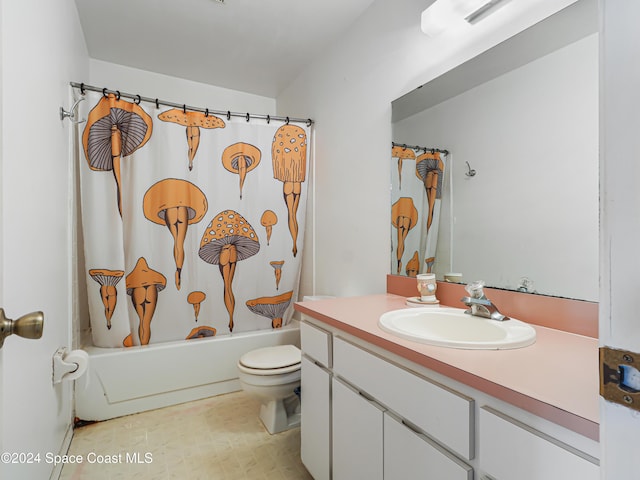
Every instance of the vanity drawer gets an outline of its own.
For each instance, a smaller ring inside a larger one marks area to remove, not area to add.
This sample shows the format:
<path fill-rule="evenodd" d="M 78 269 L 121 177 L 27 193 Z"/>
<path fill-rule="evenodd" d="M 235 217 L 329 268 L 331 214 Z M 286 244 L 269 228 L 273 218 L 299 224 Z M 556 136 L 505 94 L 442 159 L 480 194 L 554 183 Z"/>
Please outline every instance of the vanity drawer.
<path fill-rule="evenodd" d="M 451 450 L 470 460 L 474 455 L 473 409 L 475 404 L 472 399 L 397 366 L 336 336 L 333 345 L 333 372 L 359 389 Z"/>
<path fill-rule="evenodd" d="M 480 468 L 492 478 L 502 479 L 537 480 L 543 478 L 574 478 L 584 480 L 596 480 L 600 478 L 598 460 L 566 444 L 487 406 L 483 406 L 480 410 L 479 421 L 479 448 Z"/>
<path fill-rule="evenodd" d="M 325 367 L 331 367 L 331 334 L 303 320 L 300 324 L 301 348 L 303 352 Z"/>

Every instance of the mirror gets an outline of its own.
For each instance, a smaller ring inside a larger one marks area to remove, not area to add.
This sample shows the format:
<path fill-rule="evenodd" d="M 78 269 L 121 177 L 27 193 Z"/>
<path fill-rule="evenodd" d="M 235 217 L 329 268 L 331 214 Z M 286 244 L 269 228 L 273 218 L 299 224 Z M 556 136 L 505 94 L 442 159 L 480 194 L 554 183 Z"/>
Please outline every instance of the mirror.
<path fill-rule="evenodd" d="M 552 16 L 391 103 L 393 138 L 396 145 L 422 147 L 427 150 L 414 150 L 416 156 L 431 152 L 432 148 L 447 150 L 449 154 L 440 153 L 444 169 L 441 173 L 437 241 L 430 267 L 440 281 L 449 273 L 461 273 L 461 282 L 484 280 L 487 286 L 593 301 L 597 301 L 598 291 L 598 25 L 596 0 L 581 0 Z M 392 205 L 416 191 L 412 202 L 417 214 L 416 226 L 425 217 L 436 218 L 424 184 L 416 173 L 416 160 L 391 157 Z M 391 274 L 412 275 L 415 269 L 406 269 L 418 253 L 418 274 L 428 270 L 426 230 L 420 226 L 406 230 L 402 255 L 398 261 L 399 227 L 392 225 Z"/>

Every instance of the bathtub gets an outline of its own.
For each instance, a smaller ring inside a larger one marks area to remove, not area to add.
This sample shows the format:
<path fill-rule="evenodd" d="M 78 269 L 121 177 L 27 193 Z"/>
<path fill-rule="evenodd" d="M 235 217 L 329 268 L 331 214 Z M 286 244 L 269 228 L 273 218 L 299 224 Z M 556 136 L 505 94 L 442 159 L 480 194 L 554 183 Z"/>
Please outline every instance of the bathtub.
<path fill-rule="evenodd" d="M 299 322 L 293 318 L 290 323 L 282 328 L 240 333 L 217 337 L 125 348 L 110 348 L 88 347 L 84 349 L 89 355 L 89 366 L 87 372 L 76 380 L 75 392 L 76 418 L 86 421 L 100 421 L 240 390 L 236 365 L 241 355 L 255 348 L 285 344 L 299 345 Z"/>

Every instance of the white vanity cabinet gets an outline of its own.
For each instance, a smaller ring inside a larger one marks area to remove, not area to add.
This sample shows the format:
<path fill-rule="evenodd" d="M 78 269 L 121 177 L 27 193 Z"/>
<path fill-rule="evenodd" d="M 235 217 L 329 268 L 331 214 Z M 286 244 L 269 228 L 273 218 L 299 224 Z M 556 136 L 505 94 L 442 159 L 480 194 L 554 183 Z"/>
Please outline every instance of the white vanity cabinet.
<path fill-rule="evenodd" d="M 472 399 L 417 375 L 387 361 L 339 337 L 335 337 L 333 352 L 333 373 L 354 386 L 365 394 L 421 430 L 463 458 L 471 460 L 474 456 L 473 412 L 475 403 Z"/>
<path fill-rule="evenodd" d="M 489 478 L 504 479 L 532 480 L 573 478 L 583 480 L 596 480 L 600 479 L 598 461 L 583 452 L 508 416 L 497 410 L 484 405 L 480 410 L 479 429 L 480 441 L 480 467 Z"/>
<path fill-rule="evenodd" d="M 332 396 L 333 480 L 351 480 L 361 478 L 369 480 L 405 480 L 415 478 L 431 478 L 453 480 L 473 480 L 473 469 L 424 435 L 409 428 L 401 418 L 341 379 L 334 376 L 332 384 Z M 338 355 L 338 366 L 344 359 Z M 337 339 L 335 344 L 339 345 L 342 340 Z"/>
<path fill-rule="evenodd" d="M 331 355 L 331 334 L 307 323 L 301 323 L 300 327 L 301 335 L 301 345 L 303 353 L 301 367 L 301 456 L 303 463 L 315 480 L 327 480 L 331 479 L 331 383 L 330 361 Z"/>
<path fill-rule="evenodd" d="M 334 327 L 320 328 L 305 319 L 301 324 L 303 358 L 302 371 L 302 460 L 314 479 L 349 480 L 357 479 L 378 480 L 435 479 L 458 480 L 539 480 L 573 478 L 584 480 L 599 479 L 598 449 L 597 442 L 423 367 Z"/>
<path fill-rule="evenodd" d="M 472 480 L 473 469 L 457 457 L 454 451 L 465 458 L 473 458 L 473 400 L 412 373 L 337 336 L 333 340 L 333 462 L 333 480 L 361 478 L 371 479 L 404 480 L 411 478 L 445 478 L 449 480 Z M 406 423 L 429 435 L 434 441 L 408 427 Z"/>

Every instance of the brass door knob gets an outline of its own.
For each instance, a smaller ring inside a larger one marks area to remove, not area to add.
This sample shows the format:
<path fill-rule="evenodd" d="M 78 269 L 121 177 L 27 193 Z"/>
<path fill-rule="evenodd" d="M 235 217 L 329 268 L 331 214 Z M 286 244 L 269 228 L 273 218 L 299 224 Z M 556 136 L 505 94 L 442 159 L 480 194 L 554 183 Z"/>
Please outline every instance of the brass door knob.
<path fill-rule="evenodd" d="M 44 314 L 39 311 L 26 314 L 15 320 L 6 318 L 4 309 L 0 308 L 0 349 L 3 345 L 4 339 L 10 335 L 15 334 L 24 338 L 37 339 L 41 338 L 43 332 Z"/>

